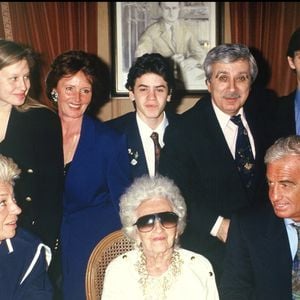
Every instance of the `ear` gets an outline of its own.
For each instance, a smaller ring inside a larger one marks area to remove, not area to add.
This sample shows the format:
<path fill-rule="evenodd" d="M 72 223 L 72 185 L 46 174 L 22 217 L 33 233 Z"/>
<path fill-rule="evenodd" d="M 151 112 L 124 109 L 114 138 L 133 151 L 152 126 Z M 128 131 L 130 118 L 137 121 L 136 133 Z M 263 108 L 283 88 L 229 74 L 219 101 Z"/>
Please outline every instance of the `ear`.
<path fill-rule="evenodd" d="M 292 57 L 288 56 L 287 57 L 288 63 L 291 69 L 295 70 L 296 68 L 294 63 L 294 59 Z"/>
<path fill-rule="evenodd" d="M 129 91 L 129 97 L 131 101 L 135 101 L 135 97 L 133 92 L 131 91 Z"/>
<path fill-rule="evenodd" d="M 171 96 L 173 95 L 169 94 L 167 97 L 166 101 L 169 102 L 171 101 Z"/>
<path fill-rule="evenodd" d="M 205 80 L 205 82 L 207 86 L 209 92 L 211 92 L 210 83 L 210 81 L 209 80 Z"/>

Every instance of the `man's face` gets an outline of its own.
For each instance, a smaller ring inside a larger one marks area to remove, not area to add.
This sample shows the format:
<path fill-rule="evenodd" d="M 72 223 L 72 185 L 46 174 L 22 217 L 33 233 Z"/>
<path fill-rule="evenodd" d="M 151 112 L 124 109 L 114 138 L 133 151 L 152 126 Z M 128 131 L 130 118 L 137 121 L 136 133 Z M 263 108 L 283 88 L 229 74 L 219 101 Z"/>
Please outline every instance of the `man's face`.
<path fill-rule="evenodd" d="M 219 109 L 225 113 L 231 116 L 237 114 L 239 110 L 245 103 L 249 94 L 251 85 L 250 66 L 248 61 L 244 60 L 239 60 L 229 63 L 224 63 L 220 62 L 212 64 L 212 75 L 210 81 L 207 82 L 208 90 L 211 94 L 212 100 Z"/>
<path fill-rule="evenodd" d="M 166 22 L 170 24 L 171 24 L 178 20 L 179 15 L 180 11 L 180 6 L 179 2 L 162 2 L 160 3 L 162 14 L 162 16 L 165 21 Z"/>
<path fill-rule="evenodd" d="M 288 155 L 280 159 L 272 162 L 267 165 L 267 177 L 269 188 L 269 197 L 274 209 L 276 215 L 281 218 L 290 218 L 297 222 L 300 222 L 300 155 Z"/>
<path fill-rule="evenodd" d="M 152 73 L 146 73 L 136 79 L 135 84 L 132 91 L 129 92 L 130 99 L 135 101 L 136 105 L 136 109 L 139 116 L 145 123 L 152 128 L 159 124 L 163 118 L 163 114 L 166 104 L 170 99 L 170 95 L 168 95 L 168 86 L 166 81 L 160 75 Z"/>
<path fill-rule="evenodd" d="M 297 76 L 298 86 L 300 89 L 300 49 L 299 51 L 295 51 L 294 56 L 295 57 L 287 57 L 290 68 L 296 71 Z"/>

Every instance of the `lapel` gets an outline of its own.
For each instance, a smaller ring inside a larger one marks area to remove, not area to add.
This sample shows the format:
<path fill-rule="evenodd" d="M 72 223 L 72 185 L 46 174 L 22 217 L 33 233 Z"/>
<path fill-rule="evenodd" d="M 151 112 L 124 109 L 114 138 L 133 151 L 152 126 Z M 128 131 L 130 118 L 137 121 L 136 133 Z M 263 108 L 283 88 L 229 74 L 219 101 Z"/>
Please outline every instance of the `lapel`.
<path fill-rule="evenodd" d="M 167 28 L 166 27 L 163 21 L 161 20 L 159 24 L 160 26 L 160 35 L 161 39 L 165 42 L 165 44 L 164 48 L 168 48 L 172 51 L 170 52 L 176 53 L 176 52 L 171 40 L 171 35 L 169 31 L 165 29 Z"/>
<path fill-rule="evenodd" d="M 136 119 L 136 113 L 133 113 L 128 116 L 128 122 L 126 122 L 125 129 L 124 129 L 127 135 L 127 139 L 129 159 L 131 166 L 132 173 L 134 178 L 140 176 L 144 174 L 149 174 L 147 165 L 143 146 Z M 138 157 L 135 156 L 138 155 Z"/>

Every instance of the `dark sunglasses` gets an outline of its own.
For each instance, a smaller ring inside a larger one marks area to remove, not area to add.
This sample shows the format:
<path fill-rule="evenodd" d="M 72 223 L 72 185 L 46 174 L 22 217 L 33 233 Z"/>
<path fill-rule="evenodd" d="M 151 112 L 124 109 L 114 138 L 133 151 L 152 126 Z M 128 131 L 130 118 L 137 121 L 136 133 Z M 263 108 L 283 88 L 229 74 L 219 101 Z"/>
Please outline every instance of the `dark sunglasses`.
<path fill-rule="evenodd" d="M 142 232 L 149 232 L 153 230 L 156 220 L 158 220 L 164 228 L 168 229 L 176 227 L 179 218 L 177 214 L 173 212 L 160 212 L 162 213 L 158 213 L 146 215 L 139 218 L 133 225 L 136 225 L 139 231 Z"/>

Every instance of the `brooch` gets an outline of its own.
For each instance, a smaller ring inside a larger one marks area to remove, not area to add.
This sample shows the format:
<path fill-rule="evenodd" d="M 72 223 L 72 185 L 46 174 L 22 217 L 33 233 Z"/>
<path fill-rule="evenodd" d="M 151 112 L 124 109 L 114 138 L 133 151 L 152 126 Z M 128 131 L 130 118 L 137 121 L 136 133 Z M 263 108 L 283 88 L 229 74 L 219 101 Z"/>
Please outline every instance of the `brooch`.
<path fill-rule="evenodd" d="M 130 159 L 130 164 L 134 166 L 135 165 L 139 162 L 137 160 L 139 155 L 137 151 L 134 151 L 130 148 L 128 148 L 128 152 Z"/>

